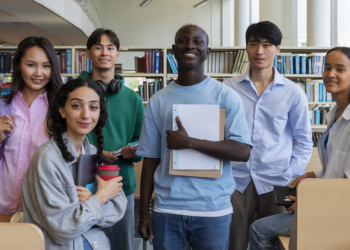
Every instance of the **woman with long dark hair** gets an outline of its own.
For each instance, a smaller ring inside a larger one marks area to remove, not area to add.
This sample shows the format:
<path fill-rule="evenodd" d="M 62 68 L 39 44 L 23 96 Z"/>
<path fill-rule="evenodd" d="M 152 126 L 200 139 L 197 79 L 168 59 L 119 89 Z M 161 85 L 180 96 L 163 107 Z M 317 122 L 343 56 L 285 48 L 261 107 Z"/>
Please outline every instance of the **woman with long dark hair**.
<path fill-rule="evenodd" d="M 25 222 L 36 224 L 42 229 L 45 237 L 45 249 L 60 249 L 64 250 L 77 249 L 85 250 L 94 248 L 103 249 L 109 249 L 108 241 L 101 227 L 110 227 L 122 218 L 125 212 L 127 201 L 122 188 L 121 177 L 117 177 L 108 181 L 103 180 L 97 175 L 98 190 L 93 196 L 87 188 L 74 186 L 77 175 L 77 161 L 80 154 L 96 155 L 96 159 L 99 164 L 106 160 L 102 152 L 103 146 L 103 140 L 102 129 L 107 118 L 106 104 L 103 91 L 101 86 L 89 80 L 76 79 L 68 82 L 61 88 L 50 111 L 52 122 L 51 129 L 53 137 L 39 148 L 30 163 L 22 185 L 24 218 Z M 97 149 L 91 144 L 85 135 L 92 131 L 97 135 Z"/>
<path fill-rule="evenodd" d="M 21 41 L 14 56 L 11 90 L 10 94 L 0 99 L 0 190 L 0 214 L 12 214 L 18 211 L 22 211 L 21 194 L 21 188 L 22 180 L 32 157 L 39 146 L 49 140 L 50 137 L 47 129 L 49 121 L 47 113 L 59 89 L 62 85 L 56 53 L 51 43 L 45 37 L 29 37 Z"/>
<path fill-rule="evenodd" d="M 346 47 L 335 47 L 327 52 L 324 65 L 323 79 L 327 92 L 332 93 L 336 104 L 329 113 L 326 114 L 327 125 L 327 129 L 317 143 L 319 157 L 322 165 L 322 169 L 305 173 L 294 180 L 289 188 L 296 188 L 297 184 L 303 179 L 308 178 L 350 178 L 350 83 L 350 49 Z M 298 197 L 288 196 L 288 199 L 295 201 L 293 205 L 288 208 L 289 213 L 285 213 L 271 216 L 255 221 L 250 227 L 249 234 L 250 245 L 247 249 L 277 249 L 277 245 L 278 235 L 290 236 Z"/>

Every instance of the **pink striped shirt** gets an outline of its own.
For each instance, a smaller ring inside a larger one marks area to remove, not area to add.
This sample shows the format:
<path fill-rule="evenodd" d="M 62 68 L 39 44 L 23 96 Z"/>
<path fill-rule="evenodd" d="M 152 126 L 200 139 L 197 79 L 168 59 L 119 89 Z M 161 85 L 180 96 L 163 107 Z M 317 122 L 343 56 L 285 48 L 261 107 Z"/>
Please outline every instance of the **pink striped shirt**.
<path fill-rule="evenodd" d="M 5 147 L 4 156 L 0 163 L 0 214 L 12 214 L 18 211 L 22 211 L 21 187 L 23 178 L 31 160 L 38 147 L 49 140 L 49 135 L 45 128 L 46 115 L 48 110 L 48 102 L 46 92 L 35 99 L 30 108 L 28 106 L 23 99 L 21 92 L 17 92 L 12 101 L 12 114 L 16 116 L 14 123 L 14 127 Z"/>

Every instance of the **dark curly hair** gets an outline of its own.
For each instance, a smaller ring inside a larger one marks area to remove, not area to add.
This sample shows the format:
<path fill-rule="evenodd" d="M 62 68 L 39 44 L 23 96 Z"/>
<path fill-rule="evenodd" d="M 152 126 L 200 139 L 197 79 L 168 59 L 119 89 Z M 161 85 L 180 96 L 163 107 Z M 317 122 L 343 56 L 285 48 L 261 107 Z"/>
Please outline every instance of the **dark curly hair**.
<path fill-rule="evenodd" d="M 104 140 L 102 132 L 102 128 L 104 127 L 106 120 L 108 116 L 106 107 L 106 103 L 103 90 L 101 86 L 90 80 L 78 78 L 77 79 L 71 80 L 66 83 L 62 87 L 59 91 L 55 99 L 50 113 L 52 121 L 52 124 L 50 128 L 53 134 L 55 140 L 62 154 L 63 158 L 67 161 L 73 161 L 74 159 L 73 155 L 69 152 L 66 145 L 67 141 L 64 141 L 61 134 L 67 131 L 67 127 L 65 119 L 61 115 L 59 111 L 60 107 L 65 107 L 69 94 L 78 88 L 83 87 L 88 87 L 94 90 L 99 95 L 100 99 L 100 114 L 99 119 L 93 131 L 97 136 L 96 142 L 97 148 L 97 152 L 96 159 L 99 164 L 106 162 L 106 159 L 102 152 L 103 150 L 103 144 Z"/>

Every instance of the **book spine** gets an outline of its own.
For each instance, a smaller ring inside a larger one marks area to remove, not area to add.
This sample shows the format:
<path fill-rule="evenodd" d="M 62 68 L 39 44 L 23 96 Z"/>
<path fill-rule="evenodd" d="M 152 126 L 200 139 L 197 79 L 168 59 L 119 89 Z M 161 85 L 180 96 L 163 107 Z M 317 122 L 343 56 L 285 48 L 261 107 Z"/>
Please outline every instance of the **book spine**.
<path fill-rule="evenodd" d="M 306 56 L 304 55 L 302 56 L 301 57 L 301 74 L 306 74 Z"/>
<path fill-rule="evenodd" d="M 319 94 L 319 93 L 318 89 L 319 85 L 318 83 L 314 83 L 314 102 L 319 102 L 318 98 Z"/>
<path fill-rule="evenodd" d="M 155 73 L 158 74 L 161 72 L 159 70 L 160 66 L 160 51 L 156 51 L 155 54 Z"/>
<path fill-rule="evenodd" d="M 67 74 L 72 74 L 72 49 L 71 51 L 70 49 L 66 51 L 67 57 L 67 63 L 66 61 L 67 69 Z"/>
<path fill-rule="evenodd" d="M 155 50 L 152 50 L 151 53 L 151 73 L 154 74 L 155 72 Z"/>
<path fill-rule="evenodd" d="M 287 68 L 286 61 L 286 56 L 283 56 L 283 74 L 286 74 L 287 73 L 287 69 L 286 66 Z"/>
<path fill-rule="evenodd" d="M 332 98 L 332 93 L 327 92 L 326 96 L 327 94 L 327 102 L 332 102 L 333 96 Z"/>
<path fill-rule="evenodd" d="M 323 56 L 322 65 L 322 69 L 321 74 L 323 74 L 325 65 L 325 60 L 326 56 Z"/>
<path fill-rule="evenodd" d="M 295 74 L 300 74 L 300 56 L 299 55 L 295 55 Z"/>
<path fill-rule="evenodd" d="M 66 51 L 62 51 L 61 54 L 61 73 L 65 74 L 67 73 L 66 64 L 67 60 L 66 62 L 67 58 L 66 60 Z"/>
<path fill-rule="evenodd" d="M 308 102 L 311 102 L 311 83 L 306 83 L 306 91 Z"/>
<path fill-rule="evenodd" d="M 314 118 L 313 120 L 314 114 L 313 110 L 309 110 L 310 121 L 311 125 L 314 124 Z"/>
<path fill-rule="evenodd" d="M 164 68 L 164 56 L 163 51 L 160 51 L 160 55 L 159 66 L 159 72 L 161 75 L 164 71 L 163 66 Z"/>
<path fill-rule="evenodd" d="M 0 73 L 3 73 L 1 74 L 5 73 L 5 64 L 4 59 L 5 61 L 4 54 L 2 53 L 0 53 Z"/>
<path fill-rule="evenodd" d="M 170 53 L 167 55 L 168 61 L 173 72 L 173 74 L 176 74 L 177 72 L 177 70 L 173 61 L 172 58 L 171 54 Z"/>
<path fill-rule="evenodd" d="M 146 69 L 146 73 L 150 73 L 150 70 L 149 65 L 150 67 L 149 62 L 149 55 L 150 57 L 149 53 L 151 53 L 149 51 L 145 51 L 145 59 Z"/>
<path fill-rule="evenodd" d="M 81 51 L 79 51 L 79 73 L 82 73 L 83 59 L 82 61 L 83 57 L 82 59 L 83 55 L 83 52 Z"/>
<path fill-rule="evenodd" d="M 315 123 L 316 125 L 320 125 L 321 119 L 321 117 L 320 110 L 315 110 Z"/>
<path fill-rule="evenodd" d="M 294 74 L 293 60 L 295 60 L 293 58 L 295 57 L 292 55 L 290 55 L 290 74 Z"/>
<path fill-rule="evenodd" d="M 319 102 L 323 102 L 323 90 L 324 86 L 323 88 L 323 83 L 318 83 L 319 85 Z"/>
<path fill-rule="evenodd" d="M 282 69 L 281 71 L 282 67 L 282 58 L 279 54 L 278 56 L 277 65 L 277 69 L 280 74 L 282 74 Z"/>
<path fill-rule="evenodd" d="M 173 62 L 174 62 L 174 67 L 175 65 L 176 69 L 178 68 L 178 64 L 176 59 L 174 55 L 175 54 L 171 54 Z"/>

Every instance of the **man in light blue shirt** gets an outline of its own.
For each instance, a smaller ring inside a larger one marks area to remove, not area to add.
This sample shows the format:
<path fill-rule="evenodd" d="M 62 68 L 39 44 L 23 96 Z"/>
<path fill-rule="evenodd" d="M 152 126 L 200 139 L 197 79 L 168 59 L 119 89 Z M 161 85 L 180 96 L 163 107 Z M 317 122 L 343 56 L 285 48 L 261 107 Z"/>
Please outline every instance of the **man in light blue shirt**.
<path fill-rule="evenodd" d="M 275 55 L 279 53 L 282 35 L 278 27 L 271 22 L 266 21 L 248 26 L 246 33 L 246 49 L 251 66 L 247 73 L 228 79 L 224 83 L 235 90 L 241 97 L 244 104 L 248 126 L 253 146 L 249 162 L 242 163 L 231 162 L 233 175 L 236 182 L 236 189 L 231 199 L 234 211 L 232 221 L 230 235 L 230 249 L 240 250 L 248 248 L 248 230 L 255 218 L 261 218 L 272 215 L 285 212 L 285 208 L 276 206 L 273 191 L 273 185 L 285 186 L 289 184 L 293 177 L 297 177 L 305 173 L 304 169 L 312 155 L 312 136 L 307 99 L 305 93 L 300 86 L 280 75 L 276 69 L 272 66 Z"/>
<path fill-rule="evenodd" d="M 175 37 L 175 43 L 172 48 L 178 63 L 178 79 L 154 95 L 147 104 L 137 154 L 144 157 L 141 181 L 141 189 L 139 233 L 145 240 L 152 238 L 154 249 L 178 250 L 197 249 L 227 250 L 228 246 L 232 209 L 230 198 L 235 188 L 235 183 L 232 176 L 230 161 L 248 161 L 251 143 L 245 117 L 243 104 L 238 94 L 227 86 L 211 78 L 204 75 L 203 68 L 204 62 L 210 51 L 208 47 L 208 37 L 205 31 L 196 25 L 189 24 L 180 28 Z M 172 114 L 173 104 L 217 104 L 222 109 L 226 109 L 224 141 L 209 141 L 192 138 L 187 135 L 186 129 L 177 117 L 178 131 L 172 131 Z M 193 149 L 223 161 L 222 177 L 217 179 L 169 175 L 170 149 L 189 149 Z M 149 203 L 154 187 L 155 194 L 153 222 L 149 214 Z"/>

